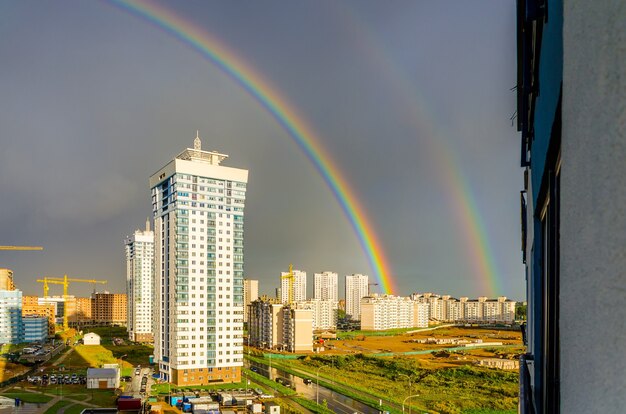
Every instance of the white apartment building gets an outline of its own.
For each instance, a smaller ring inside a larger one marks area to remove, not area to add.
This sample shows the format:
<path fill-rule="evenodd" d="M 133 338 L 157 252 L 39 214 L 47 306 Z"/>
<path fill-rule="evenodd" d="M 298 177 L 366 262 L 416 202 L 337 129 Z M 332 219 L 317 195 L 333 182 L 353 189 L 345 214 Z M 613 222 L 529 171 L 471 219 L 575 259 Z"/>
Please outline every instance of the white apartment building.
<path fill-rule="evenodd" d="M 311 310 L 312 314 L 312 330 L 335 330 L 337 326 L 338 301 L 315 299 L 310 300 L 296 303 L 296 307 L 299 309 L 304 309 Z"/>
<path fill-rule="evenodd" d="M 22 319 L 22 291 L 13 288 L 12 290 L 0 290 L 0 343 L 5 344 L 18 344 L 24 341 L 24 329 Z"/>
<path fill-rule="evenodd" d="M 326 271 L 321 273 L 314 273 L 314 298 L 322 300 L 329 300 L 334 302 L 338 302 L 338 273 Z"/>
<path fill-rule="evenodd" d="M 130 236 L 125 239 L 127 290 L 127 325 L 130 340 L 138 342 L 153 342 L 154 316 L 153 312 L 154 294 L 154 234 L 150 229 L 150 223 L 149 218 L 146 223 L 145 231 L 137 230 Z"/>
<path fill-rule="evenodd" d="M 155 303 L 155 359 L 159 365 L 160 379 L 180 385 L 197 385 L 218 382 L 239 382 L 242 364 L 244 297 L 243 290 L 244 268 L 244 209 L 248 170 L 219 165 L 229 156 L 216 152 L 202 150 L 200 138 L 196 136 L 193 148 L 186 149 L 150 177 L 154 222 L 155 250 L 155 289 L 157 293 Z"/>
<path fill-rule="evenodd" d="M 400 297 L 392 295 L 381 295 L 375 294 L 361 299 L 361 329 L 366 330 L 386 330 L 390 329 L 415 327 L 415 321 L 416 311 L 415 307 L 417 303 L 409 297 Z M 422 312 L 426 311 L 426 307 L 421 307 Z M 418 316 L 423 320 L 424 316 Z"/>
<path fill-rule="evenodd" d="M 414 301 L 414 315 L 413 326 L 419 328 L 427 328 L 429 325 L 429 303 L 422 303 Z"/>
<path fill-rule="evenodd" d="M 347 316 L 354 320 L 361 320 L 361 298 L 368 296 L 368 287 L 369 279 L 367 275 L 357 274 L 346 275 L 345 284 L 346 316 Z"/>
<path fill-rule="evenodd" d="M 299 270 L 292 270 L 293 276 L 293 281 L 292 298 L 293 302 L 299 302 L 306 301 L 307 297 L 306 295 L 307 283 L 307 276 L 306 272 Z M 281 272 L 281 302 L 288 305 L 289 302 L 290 283 L 288 278 L 283 277 L 289 275 L 289 272 Z"/>
<path fill-rule="evenodd" d="M 456 322 L 477 322 L 494 323 L 498 322 L 509 323 L 513 322 L 515 317 L 515 308 L 516 302 L 502 296 L 495 299 L 489 299 L 483 296 L 476 299 L 468 299 L 468 297 L 454 298 L 447 295 L 441 296 L 431 293 L 424 293 L 422 294 L 413 294 L 412 298 L 418 302 L 429 303 L 431 307 L 430 312 L 430 319 L 435 321 Z"/>
<path fill-rule="evenodd" d="M 258 289 L 259 284 L 258 280 L 244 279 L 244 317 L 243 319 L 244 323 L 248 323 L 249 319 L 249 306 L 251 303 L 259 298 Z"/>

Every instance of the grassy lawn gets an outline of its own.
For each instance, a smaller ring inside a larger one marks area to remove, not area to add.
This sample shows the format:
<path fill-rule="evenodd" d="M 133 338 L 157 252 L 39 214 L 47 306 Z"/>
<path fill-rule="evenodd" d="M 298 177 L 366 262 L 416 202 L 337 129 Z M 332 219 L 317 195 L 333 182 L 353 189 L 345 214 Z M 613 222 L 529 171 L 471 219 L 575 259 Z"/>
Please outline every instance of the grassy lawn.
<path fill-rule="evenodd" d="M 86 390 L 87 394 L 93 395 L 92 399 L 87 402 L 96 405 L 100 407 L 111 407 L 115 406 L 116 397 L 114 394 L 113 390 L 104 390 L 95 389 L 91 390 Z"/>
<path fill-rule="evenodd" d="M 394 336 L 403 334 L 406 332 L 415 330 L 415 328 L 404 328 L 400 329 L 394 329 L 378 331 L 371 331 L 359 330 L 344 332 L 337 332 L 337 340 L 346 339 L 350 339 L 355 338 L 361 336 L 367 337 L 368 336 Z"/>
<path fill-rule="evenodd" d="M 84 409 L 89 408 L 89 407 L 78 404 L 75 404 L 65 410 L 65 414 L 80 414 Z"/>
<path fill-rule="evenodd" d="M 315 356 L 289 361 L 289 367 L 278 361 L 272 361 L 275 366 L 287 369 L 292 368 L 307 370 L 314 378 L 316 369 L 321 366 L 320 377 L 342 383 L 349 389 L 365 392 L 380 396 L 383 400 L 392 401 L 400 405 L 409 392 L 420 396 L 411 400 L 412 407 L 416 410 L 453 414 L 465 413 L 478 414 L 488 413 L 492 414 L 509 413 L 517 407 L 518 377 L 517 372 L 502 371 L 465 365 L 453 368 L 427 369 L 423 368 L 418 360 L 407 358 L 380 358 L 357 354 L 346 356 L 333 357 L 327 356 Z M 413 380 L 409 391 L 406 376 L 410 376 Z"/>
<path fill-rule="evenodd" d="M 59 409 L 68 405 L 73 404 L 72 402 L 66 401 L 58 401 L 51 407 L 44 412 L 44 414 L 56 414 Z"/>
<path fill-rule="evenodd" d="M 6 397 L 15 399 L 19 398 L 21 400 L 25 402 L 34 403 L 46 403 L 52 400 L 53 397 L 35 393 L 27 392 L 13 388 L 7 392 L 0 394 Z"/>
<path fill-rule="evenodd" d="M 104 364 L 109 363 L 118 363 L 118 360 L 113 356 L 112 352 L 100 345 L 78 345 L 74 348 L 74 352 L 65 361 L 65 366 L 78 366 L 87 364 L 88 367 L 100 367 Z"/>

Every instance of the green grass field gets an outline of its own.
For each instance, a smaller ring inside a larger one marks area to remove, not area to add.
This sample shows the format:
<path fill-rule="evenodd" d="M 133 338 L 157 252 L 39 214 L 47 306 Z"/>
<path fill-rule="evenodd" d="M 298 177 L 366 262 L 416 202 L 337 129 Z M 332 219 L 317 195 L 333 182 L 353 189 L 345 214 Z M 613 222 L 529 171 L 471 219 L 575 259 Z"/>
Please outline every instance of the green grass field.
<path fill-rule="evenodd" d="M 1 394 L 0 395 L 4 396 L 8 398 L 19 399 L 25 402 L 34 403 L 46 403 L 52 400 L 53 397 L 48 396 L 36 393 L 29 392 L 14 388 L 12 388 L 6 392 Z"/>
<path fill-rule="evenodd" d="M 284 368 L 304 369 L 315 375 L 315 370 L 320 366 L 325 366 L 320 371 L 320 376 L 347 385 L 350 389 L 366 392 L 377 395 L 386 400 L 401 404 L 406 396 L 419 394 L 410 400 L 414 410 L 447 414 L 493 414 L 508 413 L 517 408 L 518 373 L 476 367 L 469 365 L 451 368 L 423 369 L 418 361 L 408 358 L 385 358 L 373 357 L 357 354 L 348 356 L 322 357 L 315 356 L 289 361 L 289 366 L 280 366 Z M 408 387 L 408 380 L 407 376 L 411 377 L 411 388 Z M 284 364 L 273 360 L 277 367 Z"/>

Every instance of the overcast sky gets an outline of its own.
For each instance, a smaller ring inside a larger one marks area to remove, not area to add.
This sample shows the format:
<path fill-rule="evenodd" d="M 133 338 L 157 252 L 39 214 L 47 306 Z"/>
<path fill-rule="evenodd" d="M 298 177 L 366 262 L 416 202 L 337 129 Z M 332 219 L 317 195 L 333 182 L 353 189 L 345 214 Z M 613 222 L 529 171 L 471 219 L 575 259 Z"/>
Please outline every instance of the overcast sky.
<path fill-rule="evenodd" d="M 189 46 L 154 25 L 104 1 L 0 1 L 0 245 L 42 245 L 45 252 L 0 252 L 0 266 L 14 269 L 17 286 L 27 294 L 42 294 L 36 278 L 46 275 L 106 279 L 111 292 L 125 291 L 124 237 L 143 225 L 151 211 L 148 177 L 192 143 L 198 129 L 205 149 L 217 150 L 230 156 L 224 165 L 249 169 L 245 232 L 245 277 L 260 280 L 260 293 L 272 293 L 289 264 L 308 273 L 311 286 L 315 271 L 338 271 L 342 288 L 345 274 L 373 274 L 352 228 L 321 177 L 282 127 L 238 83 Z M 390 261 L 399 294 L 429 291 L 457 296 L 500 294 L 523 301 L 524 295 L 519 229 L 519 191 L 522 187 L 522 171 L 519 166 L 519 136 L 509 120 L 515 111 L 515 1 L 315 1 L 170 1 L 162 4 L 180 17 L 204 28 L 273 84 L 314 129 L 368 213 Z M 480 219 L 497 280 L 489 283 L 472 263 L 477 246 L 465 234 L 458 212 L 469 209 L 445 175 L 453 170 L 461 175 Z M 92 285 L 70 285 L 70 294 L 87 295 Z"/>

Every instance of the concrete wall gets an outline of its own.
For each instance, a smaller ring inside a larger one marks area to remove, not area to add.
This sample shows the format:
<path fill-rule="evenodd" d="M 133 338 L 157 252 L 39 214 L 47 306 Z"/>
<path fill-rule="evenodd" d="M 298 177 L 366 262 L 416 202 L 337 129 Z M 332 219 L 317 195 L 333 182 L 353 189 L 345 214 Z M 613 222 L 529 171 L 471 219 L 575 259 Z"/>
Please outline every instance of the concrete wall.
<path fill-rule="evenodd" d="M 560 319 L 561 349 L 561 413 L 622 413 L 626 404 L 626 358 L 622 357 L 626 341 L 626 52 L 626 2 L 606 0 L 586 1 L 564 1 L 564 57 L 563 90 L 562 171 Z"/>

